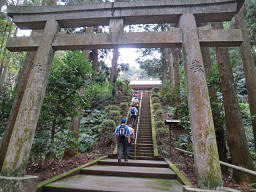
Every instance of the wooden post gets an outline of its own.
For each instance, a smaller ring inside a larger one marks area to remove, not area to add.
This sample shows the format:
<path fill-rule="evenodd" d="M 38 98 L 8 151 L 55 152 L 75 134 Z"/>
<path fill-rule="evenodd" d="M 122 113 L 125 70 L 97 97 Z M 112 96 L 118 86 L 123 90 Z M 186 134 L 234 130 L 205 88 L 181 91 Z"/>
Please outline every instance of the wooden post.
<path fill-rule="evenodd" d="M 51 69 L 54 52 L 52 48 L 52 43 L 54 39 L 55 35 L 59 30 L 59 26 L 57 22 L 53 19 L 47 21 L 43 33 L 43 37 L 41 41 L 35 57 L 35 61 L 30 72 L 27 85 L 25 89 L 23 98 L 22 98 L 20 106 L 17 111 L 17 116 L 13 123 L 14 125 L 13 130 L 6 154 L 4 158 L 3 167 L 2 165 L 1 175 L 6 176 L 23 176 L 27 165 L 33 141 L 37 123 L 39 116 L 46 88 L 49 75 Z"/>
<path fill-rule="evenodd" d="M 219 160 L 215 134 L 213 121 L 212 114 L 205 75 L 203 61 L 198 38 L 197 29 L 196 23 L 194 15 L 190 14 L 185 14 L 180 17 L 180 22 L 179 24 L 182 31 L 183 39 L 183 45 L 187 84 L 188 94 L 188 99 L 192 136 L 194 157 L 196 177 L 198 187 L 203 188 L 208 188 L 212 189 L 222 186 L 222 178 Z"/>

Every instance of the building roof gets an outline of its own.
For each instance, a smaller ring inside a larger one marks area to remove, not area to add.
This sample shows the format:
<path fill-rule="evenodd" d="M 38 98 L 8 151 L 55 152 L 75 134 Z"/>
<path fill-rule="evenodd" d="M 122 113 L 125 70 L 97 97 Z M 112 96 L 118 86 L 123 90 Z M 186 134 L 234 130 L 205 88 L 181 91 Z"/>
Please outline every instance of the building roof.
<path fill-rule="evenodd" d="M 150 79 L 148 80 L 132 80 L 130 81 L 130 85 L 136 85 L 134 86 L 139 85 L 154 85 L 158 86 L 162 85 L 162 81 L 158 79 L 152 79 L 152 80 Z"/>

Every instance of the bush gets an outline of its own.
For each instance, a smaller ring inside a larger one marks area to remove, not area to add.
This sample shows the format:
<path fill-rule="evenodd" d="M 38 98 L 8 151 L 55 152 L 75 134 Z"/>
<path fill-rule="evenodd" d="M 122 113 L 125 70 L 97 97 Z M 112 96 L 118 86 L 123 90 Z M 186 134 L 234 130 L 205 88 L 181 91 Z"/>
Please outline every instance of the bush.
<path fill-rule="evenodd" d="M 121 96 L 120 99 L 122 102 L 131 102 L 131 97 L 129 96 Z"/>
<path fill-rule="evenodd" d="M 155 121 L 155 128 L 157 129 L 161 129 L 161 128 L 165 129 L 165 123 L 162 121 Z"/>
<path fill-rule="evenodd" d="M 122 116 L 126 116 L 128 112 L 129 108 L 129 103 L 127 102 L 123 102 L 121 103 L 120 104 L 121 112 Z"/>
<path fill-rule="evenodd" d="M 116 125 L 115 121 L 110 119 L 106 119 L 108 120 L 104 120 L 101 125 L 101 127 L 102 133 L 107 137 L 105 138 L 112 139 L 114 131 L 115 131 Z"/>
<path fill-rule="evenodd" d="M 109 113 L 111 111 L 121 111 L 120 107 L 116 105 L 110 105 L 106 106 L 104 110 L 106 112 L 104 113 Z"/>
<path fill-rule="evenodd" d="M 160 95 L 158 94 L 153 94 L 152 92 L 151 96 L 152 100 L 154 98 L 159 98 L 160 100 Z"/>
<path fill-rule="evenodd" d="M 120 124 L 121 118 L 122 117 L 120 111 L 116 110 L 112 110 L 114 111 L 109 111 L 108 116 L 108 118 L 114 121 L 115 121 L 116 125 L 119 124 Z"/>
<path fill-rule="evenodd" d="M 157 130 L 157 135 L 161 137 L 164 136 L 168 136 L 169 132 L 169 130 L 165 128 L 160 128 L 158 129 Z"/>
<path fill-rule="evenodd" d="M 156 103 L 152 105 L 153 111 L 154 112 L 162 108 L 162 107 L 160 103 Z"/>
<path fill-rule="evenodd" d="M 160 99 L 157 97 L 153 97 L 152 100 L 152 104 L 156 103 L 160 103 Z"/>
<path fill-rule="evenodd" d="M 164 111 L 161 109 L 157 110 L 154 112 L 154 119 L 157 121 L 162 121 L 164 118 Z"/>
<path fill-rule="evenodd" d="M 152 88 L 151 93 L 154 94 L 158 95 L 160 91 L 160 88 L 158 87 L 154 87 L 156 88 Z"/>
<path fill-rule="evenodd" d="M 92 136 L 89 135 L 85 133 L 84 133 L 80 135 L 79 138 L 79 152 L 82 152 L 83 153 L 87 151 L 88 150 L 89 150 L 96 144 L 97 140 L 96 135 Z"/>

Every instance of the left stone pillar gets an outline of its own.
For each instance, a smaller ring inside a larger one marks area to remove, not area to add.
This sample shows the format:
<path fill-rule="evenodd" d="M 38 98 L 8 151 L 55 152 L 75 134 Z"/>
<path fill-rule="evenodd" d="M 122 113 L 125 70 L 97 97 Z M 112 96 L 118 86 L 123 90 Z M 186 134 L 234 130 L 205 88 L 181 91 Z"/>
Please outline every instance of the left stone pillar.
<path fill-rule="evenodd" d="M 204 68 L 202 56 L 199 43 L 196 23 L 194 15 L 190 14 L 185 14 L 181 16 L 179 24 L 182 31 L 183 39 L 183 51 L 185 63 L 186 78 L 188 93 L 188 100 L 190 119 L 190 123 L 192 134 L 194 160 L 197 184 L 198 188 L 204 188 L 213 189 L 222 186 L 222 178 L 218 154 L 216 139 L 209 97 Z"/>
<path fill-rule="evenodd" d="M 33 141 L 37 123 L 39 116 L 50 72 L 52 64 L 54 54 L 54 50 L 52 48 L 52 43 L 54 39 L 55 35 L 59 30 L 59 26 L 58 22 L 53 19 L 47 21 L 41 37 L 41 40 L 35 58 L 31 71 L 29 74 L 27 85 L 24 91 L 24 94 L 19 108 L 17 111 L 17 116 L 13 123 L 13 129 L 9 144 L 5 155 L 1 172 L 0 183 L 0 188 L 5 188 L 5 186 L 1 186 L 12 182 L 6 181 L 5 177 L 7 177 L 19 180 L 20 178 L 24 177 Z M 17 189 L 15 183 L 12 190 L 9 185 L 9 191 L 13 191 L 22 192 Z M 23 183 L 30 183 L 29 181 Z M 27 178 L 24 179 L 27 181 Z"/>

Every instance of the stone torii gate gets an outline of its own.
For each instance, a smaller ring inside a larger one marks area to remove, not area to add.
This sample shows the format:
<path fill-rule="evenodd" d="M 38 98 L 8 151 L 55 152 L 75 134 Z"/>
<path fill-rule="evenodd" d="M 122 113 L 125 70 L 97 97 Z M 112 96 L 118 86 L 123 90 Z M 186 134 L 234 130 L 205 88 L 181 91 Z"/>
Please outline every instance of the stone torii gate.
<path fill-rule="evenodd" d="M 32 191 L 27 183 L 33 183 L 33 178 L 24 176 L 41 108 L 49 74 L 51 69 L 54 51 L 59 50 L 102 49 L 109 49 L 122 47 L 149 48 L 161 48 L 182 47 L 185 61 L 185 68 L 188 91 L 188 99 L 192 133 L 194 158 L 197 183 L 200 188 L 214 188 L 222 186 L 222 180 L 211 109 L 200 46 L 214 47 L 219 46 L 240 46 L 243 41 L 241 29 L 216 30 L 197 28 L 197 23 L 217 22 L 228 21 L 238 12 L 244 1 L 243 0 L 149 0 L 143 1 L 104 3 L 89 3 L 80 5 L 62 6 L 35 6 L 31 7 L 21 6 L 10 6 L 7 10 L 9 15 L 17 26 L 22 29 L 42 30 L 41 34 L 29 37 L 14 37 L 9 39 L 7 47 L 10 51 L 36 51 L 33 65 L 28 70 L 23 88 L 17 97 L 11 113 L 2 146 L 1 151 L 0 165 L 1 171 L 0 184 L 12 183 L 10 187 L 17 183 L 21 186 L 19 191 Z M 173 28 L 167 32 L 133 32 L 125 33 L 123 29 L 124 25 L 139 24 L 150 24 L 152 23 L 171 23 L 178 24 L 179 28 Z M 110 33 L 94 34 L 66 34 L 59 32 L 60 28 L 94 26 L 110 25 Z M 22 184 L 18 182 L 27 181 Z"/>

